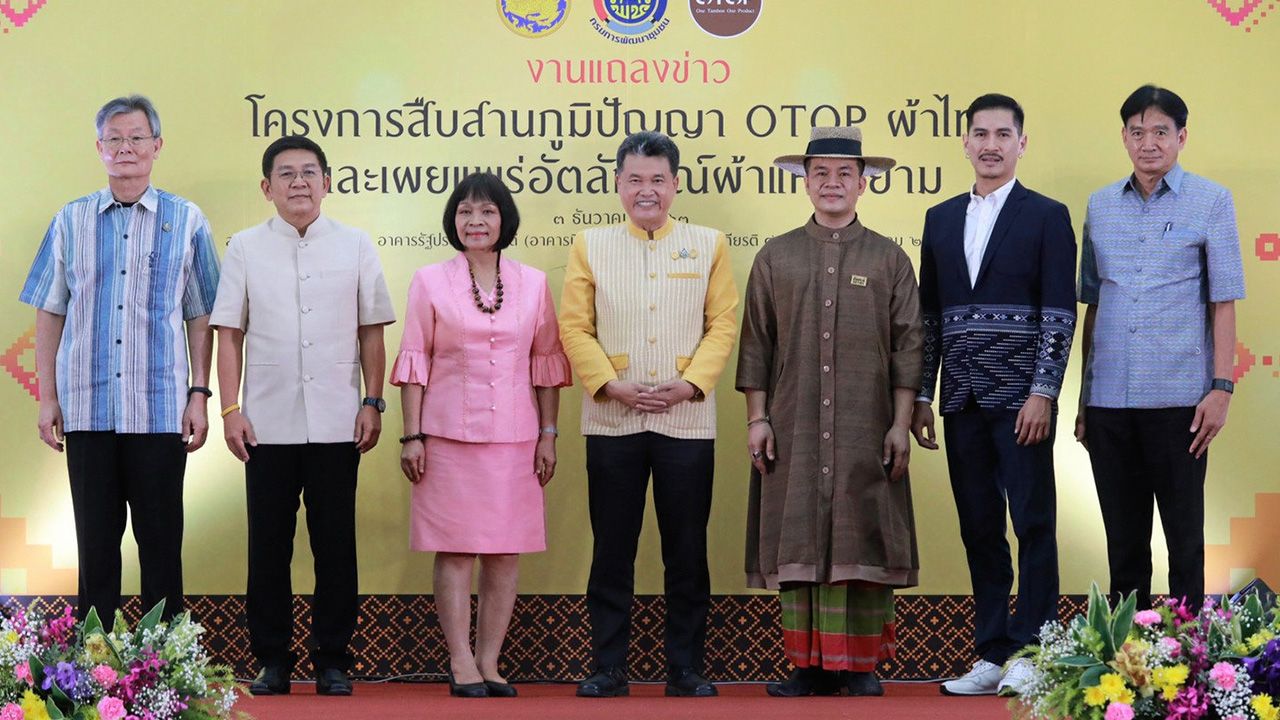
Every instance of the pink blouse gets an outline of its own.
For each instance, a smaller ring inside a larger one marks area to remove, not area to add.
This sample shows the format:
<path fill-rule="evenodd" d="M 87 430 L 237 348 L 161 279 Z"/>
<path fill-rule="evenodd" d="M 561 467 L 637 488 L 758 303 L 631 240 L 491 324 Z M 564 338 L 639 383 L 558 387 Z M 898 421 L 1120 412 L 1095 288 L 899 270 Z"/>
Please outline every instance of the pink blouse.
<path fill-rule="evenodd" d="M 535 387 L 563 387 L 572 384 L 570 367 L 560 342 L 555 308 L 544 272 L 504 257 L 500 262 L 505 301 L 499 311 L 487 315 L 475 306 L 466 257 L 460 254 L 448 261 L 423 267 L 414 276 L 410 285 L 401 347 L 391 372 L 391 384 L 398 386 L 408 383 L 425 385 L 420 432 L 463 442 L 520 442 L 537 439 L 539 429 Z"/>

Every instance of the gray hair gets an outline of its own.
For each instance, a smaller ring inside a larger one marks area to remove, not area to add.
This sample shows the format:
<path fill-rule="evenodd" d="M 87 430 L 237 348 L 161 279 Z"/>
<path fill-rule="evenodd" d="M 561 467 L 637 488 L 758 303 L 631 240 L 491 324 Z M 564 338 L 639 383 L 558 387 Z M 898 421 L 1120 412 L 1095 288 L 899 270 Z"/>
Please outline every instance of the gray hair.
<path fill-rule="evenodd" d="M 643 157 L 663 157 L 668 161 L 673 176 L 677 174 L 680 160 L 680 154 L 676 145 L 671 138 L 664 134 L 652 131 L 640 131 L 630 135 L 623 140 L 616 153 L 616 173 L 620 173 L 625 159 L 628 155 L 635 155 Z"/>
<path fill-rule="evenodd" d="M 104 125 L 112 118 L 118 115 L 141 111 L 146 115 L 153 136 L 157 138 L 161 137 L 161 128 L 159 116 L 153 104 L 147 97 L 136 94 L 116 98 L 106 103 L 98 112 L 96 116 L 96 127 L 98 135 L 101 138 Z"/>

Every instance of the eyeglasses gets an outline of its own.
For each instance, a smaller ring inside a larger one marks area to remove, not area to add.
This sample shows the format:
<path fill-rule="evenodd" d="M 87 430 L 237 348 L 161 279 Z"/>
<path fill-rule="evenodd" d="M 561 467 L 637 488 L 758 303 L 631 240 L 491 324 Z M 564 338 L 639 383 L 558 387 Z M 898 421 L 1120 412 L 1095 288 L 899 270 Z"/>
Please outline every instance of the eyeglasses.
<path fill-rule="evenodd" d="M 321 171 L 311 168 L 307 168 L 300 171 L 288 170 L 281 170 L 273 175 L 281 182 L 288 184 L 292 183 L 297 178 L 301 177 L 304 182 L 311 183 L 316 182 L 321 176 Z"/>
<path fill-rule="evenodd" d="M 114 152 L 118 150 L 126 143 L 135 148 L 146 142 L 154 140 L 156 136 L 142 136 L 139 135 L 127 137 L 112 137 L 100 139 L 106 148 Z"/>

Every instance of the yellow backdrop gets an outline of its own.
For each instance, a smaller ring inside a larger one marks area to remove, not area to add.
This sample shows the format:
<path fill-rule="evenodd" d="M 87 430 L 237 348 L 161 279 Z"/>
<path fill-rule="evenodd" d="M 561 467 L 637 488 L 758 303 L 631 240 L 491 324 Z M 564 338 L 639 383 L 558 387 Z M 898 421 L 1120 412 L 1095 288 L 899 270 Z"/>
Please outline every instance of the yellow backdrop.
<path fill-rule="evenodd" d="M 667 0 L 663 20 L 641 43 L 621 44 L 597 30 L 595 2 L 573 0 L 555 30 L 530 37 L 508 28 L 495 0 L 216 2 L 16 0 L 0 7 L 2 83 L 0 261 L 0 457 L 0 593 L 11 594 L 74 592 L 76 556 L 64 460 L 37 441 L 30 309 L 15 300 L 48 220 L 61 204 L 106 184 L 94 148 L 93 115 L 104 100 L 130 92 L 147 93 L 161 110 L 165 141 L 153 181 L 200 204 L 221 241 L 273 212 L 258 190 L 260 152 L 280 132 L 309 132 L 329 153 L 338 190 L 325 201 L 325 212 L 374 236 L 400 314 L 413 270 L 452 256 L 440 239 L 442 203 L 460 168 L 496 167 L 524 188 L 517 198 L 525 221 L 514 257 L 547 270 L 558 294 L 571 233 L 620 209 L 604 168 L 627 124 L 673 130 L 690 169 L 673 212 L 730 233 L 740 288 L 759 243 L 806 220 L 808 200 L 767 168 L 773 156 L 802 150 L 811 123 L 860 122 L 868 153 L 893 155 L 904 167 L 864 196 L 858 208 L 865 224 L 900 240 L 914 259 L 925 208 L 968 188 L 972 173 L 962 154 L 956 113 L 978 94 L 995 90 L 1016 96 L 1026 108 L 1029 146 L 1018 172 L 1023 183 L 1069 204 L 1078 233 L 1088 193 L 1130 171 L 1120 140 L 1119 104 L 1132 89 L 1149 80 L 1178 90 L 1192 108 L 1184 167 L 1227 184 L 1235 193 L 1249 294 L 1239 306 L 1239 382 L 1228 429 L 1213 447 L 1206 492 L 1210 590 L 1222 590 L 1258 573 L 1280 582 L 1276 442 L 1268 440 L 1280 394 L 1280 344 L 1269 311 L 1279 299 L 1280 151 L 1274 132 L 1280 24 L 1271 3 L 1250 0 L 1169 0 L 957 3 L 948 1 L 766 0 L 757 24 L 734 38 L 715 37 L 693 23 L 689 0 Z M 186 488 L 186 586 L 191 593 L 239 593 L 244 588 L 246 540 L 242 469 L 225 449 L 214 411 L 212 440 L 190 460 Z M 407 551 L 407 484 L 398 471 L 399 402 L 390 392 L 383 441 L 362 463 L 358 500 L 362 593 L 429 592 L 431 557 Z M 577 389 L 563 393 L 559 475 L 547 490 L 550 550 L 524 559 L 521 593 L 576 593 L 584 589 L 590 554 Z M 747 477 L 742 398 L 732 390 L 732 362 L 719 387 L 720 434 L 710 550 L 714 592 L 740 593 Z M 1083 592 L 1093 578 L 1105 581 L 1105 543 L 1086 456 L 1063 426 L 1056 446 L 1063 592 Z M 916 448 L 911 462 L 925 593 L 967 593 L 968 578 L 943 456 Z M 638 591 L 661 592 L 657 537 L 651 516 L 640 549 Z M 294 587 L 310 589 L 310 556 L 300 530 Z M 126 541 L 126 591 L 138 590 L 133 546 Z M 1073 359 L 1064 404 L 1072 409 L 1078 389 L 1078 359 Z M 1157 540 L 1157 589 L 1163 589 L 1163 543 Z M 386 337 L 393 356 L 401 333 L 396 324 Z"/>

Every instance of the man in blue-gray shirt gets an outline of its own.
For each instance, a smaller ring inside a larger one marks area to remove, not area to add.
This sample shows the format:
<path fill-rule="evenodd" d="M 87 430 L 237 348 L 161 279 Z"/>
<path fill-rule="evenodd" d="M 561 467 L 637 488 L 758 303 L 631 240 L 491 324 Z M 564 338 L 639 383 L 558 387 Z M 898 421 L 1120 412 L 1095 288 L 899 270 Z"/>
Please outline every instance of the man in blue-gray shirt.
<path fill-rule="evenodd" d="M 1139 608 L 1150 608 L 1151 559 L 1150 544 L 1154 502 L 1158 505 L 1169 551 L 1169 593 L 1198 609 L 1204 596 L 1203 492 L 1208 447 L 1225 424 L 1233 391 L 1232 372 L 1236 339 L 1235 300 L 1244 298 L 1243 271 L 1232 196 L 1226 188 L 1183 170 L 1176 161 L 1187 140 L 1187 106 L 1177 94 L 1149 84 L 1133 92 L 1121 107 L 1122 136 L 1134 168 L 1132 176 L 1096 191 L 1089 200 L 1082 241 L 1079 300 L 1087 305 L 1082 343 L 1085 361 L 1076 437 L 1089 450 L 1107 536 L 1112 597 L 1137 591 Z"/>

